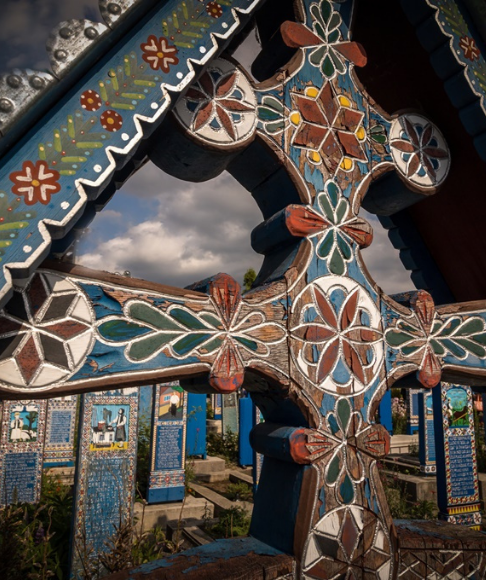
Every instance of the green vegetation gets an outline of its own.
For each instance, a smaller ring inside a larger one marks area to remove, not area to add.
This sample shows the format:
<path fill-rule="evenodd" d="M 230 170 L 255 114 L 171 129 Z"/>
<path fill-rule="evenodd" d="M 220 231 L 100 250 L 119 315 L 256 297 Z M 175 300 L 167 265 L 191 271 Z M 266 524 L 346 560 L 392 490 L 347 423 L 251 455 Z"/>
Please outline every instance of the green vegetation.
<path fill-rule="evenodd" d="M 218 523 L 210 527 L 208 531 L 211 535 L 217 539 L 222 538 L 230 538 L 244 536 L 248 536 L 251 520 L 251 519 L 243 508 L 235 506 L 220 512 Z"/>
<path fill-rule="evenodd" d="M 229 463 L 237 464 L 238 458 L 238 434 L 233 432 L 230 428 L 228 428 L 224 437 L 220 434 L 214 433 L 208 433 L 207 438 L 207 453 L 212 456 L 217 456 L 222 458 Z"/>

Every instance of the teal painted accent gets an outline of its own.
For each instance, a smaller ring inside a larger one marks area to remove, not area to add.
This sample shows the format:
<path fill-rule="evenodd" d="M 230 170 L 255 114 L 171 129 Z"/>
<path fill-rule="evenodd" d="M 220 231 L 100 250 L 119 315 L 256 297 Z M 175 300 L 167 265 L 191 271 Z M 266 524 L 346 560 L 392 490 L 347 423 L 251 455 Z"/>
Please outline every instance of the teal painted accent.
<path fill-rule="evenodd" d="M 339 489 L 340 493 L 343 503 L 349 504 L 353 501 L 355 493 L 353 485 L 348 475 L 346 473 L 344 480 Z"/>
<path fill-rule="evenodd" d="M 120 342 L 128 342 L 130 339 L 138 337 L 151 332 L 151 329 L 134 323 L 128 322 L 122 319 L 115 320 L 111 320 L 104 323 L 99 326 L 98 331 L 102 337 L 109 341 Z"/>
<path fill-rule="evenodd" d="M 180 356 L 186 355 L 206 341 L 211 335 L 209 334 L 193 333 L 188 335 L 181 339 L 172 346 L 173 350 Z"/>
<path fill-rule="evenodd" d="M 224 328 L 223 324 L 222 324 L 221 320 L 212 314 L 208 313 L 203 313 L 200 315 L 203 320 L 208 323 L 216 329 L 223 330 Z"/>
<path fill-rule="evenodd" d="M 341 422 L 342 427 L 343 435 L 345 435 L 348 427 L 349 421 L 351 414 L 351 410 L 350 405 L 347 399 L 340 399 L 337 404 L 337 413 L 339 418 Z"/>
<path fill-rule="evenodd" d="M 130 358 L 136 361 L 142 361 L 149 358 L 161 349 L 172 340 L 176 339 L 180 334 L 163 334 L 159 333 L 137 341 L 130 346 L 129 353 Z"/>
<path fill-rule="evenodd" d="M 181 327 L 176 324 L 165 314 L 160 310 L 152 306 L 140 303 L 136 303 L 131 306 L 129 311 L 132 318 L 151 325 L 161 330 L 168 330 L 181 331 Z"/>
<path fill-rule="evenodd" d="M 257 352 L 258 348 L 258 344 L 254 341 L 249 339 L 238 336 L 235 336 L 234 339 L 251 350 L 255 352 Z"/>
<path fill-rule="evenodd" d="M 337 480 L 340 472 L 341 466 L 339 454 L 336 454 L 332 460 L 329 466 L 327 474 L 327 480 L 328 484 L 334 484 Z"/>
<path fill-rule="evenodd" d="M 175 308 L 170 311 L 170 315 L 176 320 L 182 324 L 186 327 L 192 330 L 208 330 L 208 327 L 193 315 L 187 311 L 179 308 Z"/>

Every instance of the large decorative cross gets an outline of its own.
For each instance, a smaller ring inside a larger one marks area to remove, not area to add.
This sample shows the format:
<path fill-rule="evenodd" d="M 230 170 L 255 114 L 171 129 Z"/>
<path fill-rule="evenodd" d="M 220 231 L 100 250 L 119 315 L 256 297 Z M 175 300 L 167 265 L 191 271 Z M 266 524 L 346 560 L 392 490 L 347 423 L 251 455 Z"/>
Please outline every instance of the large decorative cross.
<path fill-rule="evenodd" d="M 238 283 L 222 273 L 185 291 L 64 265 L 46 264 L 24 285 L 16 288 L 0 319 L 0 390 L 6 398 L 50 396 L 185 377 L 188 388 L 229 393 L 245 384 L 263 410 L 267 422 L 254 431 L 254 444 L 266 457 L 256 508 L 253 534 L 277 547 L 295 552 L 300 578 L 393 578 L 396 573 L 396 537 L 376 466 L 389 449 L 389 435 L 373 420 L 382 395 L 396 380 L 414 373 L 423 386 L 432 388 L 443 378 L 468 382 L 486 375 L 486 310 L 483 303 L 435 307 L 432 299 L 424 290 L 389 298 L 374 284 L 363 263 L 360 250 L 372 244 L 372 227 L 357 214 L 372 181 L 394 169 L 413 194 L 381 200 L 396 209 L 434 193 L 446 178 L 450 161 L 449 150 L 438 128 L 418 113 L 390 117 L 373 102 L 356 78 L 353 68 L 367 64 L 364 49 L 350 39 L 349 26 L 353 1 L 298 0 L 299 22 L 284 22 L 281 31 L 285 44 L 298 50 L 290 65 L 257 87 L 240 67 L 226 59 L 213 60 L 176 106 L 174 123 L 152 137 L 151 157 L 158 165 L 183 173 L 196 157 L 205 176 L 211 163 L 229 169 L 251 187 L 266 219 L 253 233 L 253 246 L 266 256 L 259 286 L 242 297 Z M 27 163 L 10 175 L 15 195 L 25 195 L 26 203 L 40 195 L 42 182 L 55 187 L 56 178 Z M 82 103 L 98 103 L 94 89 L 79 95 Z M 254 151 L 266 151 L 263 164 Z M 277 479 L 289 473 L 291 485 Z M 166 144 L 183 143 L 179 151 Z"/>

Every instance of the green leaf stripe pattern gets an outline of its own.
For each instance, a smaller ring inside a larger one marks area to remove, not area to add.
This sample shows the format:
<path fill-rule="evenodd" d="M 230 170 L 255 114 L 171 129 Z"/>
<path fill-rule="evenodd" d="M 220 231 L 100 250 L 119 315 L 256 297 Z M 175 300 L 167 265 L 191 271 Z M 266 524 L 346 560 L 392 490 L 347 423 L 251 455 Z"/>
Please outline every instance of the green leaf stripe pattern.
<path fill-rule="evenodd" d="M 113 317 L 100 323 L 98 327 L 98 333 L 103 340 L 121 345 L 127 345 L 126 355 L 129 360 L 136 362 L 141 362 L 151 359 L 166 347 L 170 347 L 171 354 L 178 358 L 183 358 L 198 350 L 207 354 L 212 354 L 220 348 L 224 341 L 225 328 L 222 321 L 213 313 L 204 312 L 197 316 L 188 309 L 178 306 L 174 306 L 165 312 L 146 302 L 134 301 L 128 307 L 127 317 Z M 257 352 L 258 346 L 256 342 L 242 336 L 233 336 L 233 339 L 249 350 Z"/>
<path fill-rule="evenodd" d="M 481 359 L 486 358 L 486 329 L 484 319 L 477 317 L 464 320 L 459 317 L 451 317 L 444 322 L 438 319 L 434 323 L 429 337 L 426 336 L 424 331 L 419 325 L 415 326 L 413 323 L 400 320 L 397 324 L 396 328 L 387 330 L 385 334 L 386 341 L 389 346 L 398 350 L 406 357 L 412 356 L 424 347 L 428 339 L 433 352 L 441 358 L 450 354 L 459 359 L 466 359 L 470 354 Z"/>

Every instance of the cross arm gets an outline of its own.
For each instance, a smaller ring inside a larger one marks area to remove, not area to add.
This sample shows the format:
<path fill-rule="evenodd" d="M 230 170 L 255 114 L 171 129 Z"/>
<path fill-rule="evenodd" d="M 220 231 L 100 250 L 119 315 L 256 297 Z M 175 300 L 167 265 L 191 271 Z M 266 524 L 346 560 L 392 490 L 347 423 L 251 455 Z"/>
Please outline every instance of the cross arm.
<path fill-rule="evenodd" d="M 23 287 L 16 287 L 13 298 L 0 313 L 0 394 L 9 398 L 32 396 L 39 397 L 153 383 L 164 380 L 205 375 L 209 380 L 208 390 L 225 393 L 239 388 L 243 382 L 245 368 L 251 368 L 283 382 L 288 375 L 286 349 L 286 296 L 283 285 L 274 284 L 243 298 L 237 281 L 222 273 L 197 285 L 203 292 L 190 289 L 179 289 L 66 264 L 46 263 Z"/>
<path fill-rule="evenodd" d="M 486 301 L 479 301 L 446 305 L 436 307 L 431 296 L 425 290 L 392 297 L 394 301 L 386 299 L 384 308 L 386 329 L 384 335 L 387 348 L 387 371 L 390 378 L 396 380 L 413 372 L 417 373 L 418 380 L 426 387 L 432 388 L 438 384 L 441 379 L 452 382 L 457 381 L 464 384 L 481 385 L 486 381 Z"/>

